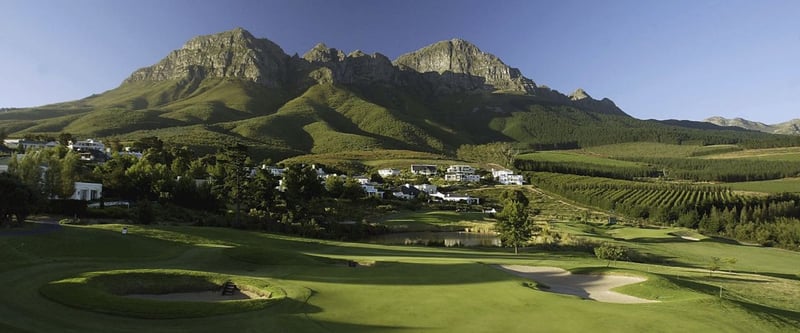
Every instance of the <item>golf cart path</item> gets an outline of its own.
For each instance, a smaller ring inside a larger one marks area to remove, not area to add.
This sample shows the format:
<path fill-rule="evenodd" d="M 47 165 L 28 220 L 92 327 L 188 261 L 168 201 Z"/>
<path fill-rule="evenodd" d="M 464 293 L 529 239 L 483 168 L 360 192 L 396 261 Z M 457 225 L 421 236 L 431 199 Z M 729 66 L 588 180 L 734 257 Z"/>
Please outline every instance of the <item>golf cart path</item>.
<path fill-rule="evenodd" d="M 518 265 L 496 265 L 497 268 L 517 276 L 533 280 L 550 287 L 545 291 L 573 295 L 586 299 L 590 299 L 602 302 L 630 304 L 658 302 L 610 291 L 614 288 L 645 281 L 645 278 L 629 276 L 613 275 L 593 275 L 573 274 L 563 269 L 555 267 L 549 267 Z"/>

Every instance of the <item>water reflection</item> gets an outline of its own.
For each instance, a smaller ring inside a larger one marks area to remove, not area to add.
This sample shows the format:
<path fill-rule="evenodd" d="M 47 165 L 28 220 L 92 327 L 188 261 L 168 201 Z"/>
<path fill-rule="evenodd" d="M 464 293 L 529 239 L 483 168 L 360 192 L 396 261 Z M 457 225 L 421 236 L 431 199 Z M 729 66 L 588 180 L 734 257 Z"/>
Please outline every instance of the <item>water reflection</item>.
<path fill-rule="evenodd" d="M 413 245 L 453 247 L 455 246 L 472 247 L 476 246 L 495 247 L 501 246 L 501 242 L 498 236 L 493 233 L 444 232 L 408 232 L 406 233 L 394 233 L 381 235 L 370 238 L 371 243 L 390 245 Z"/>

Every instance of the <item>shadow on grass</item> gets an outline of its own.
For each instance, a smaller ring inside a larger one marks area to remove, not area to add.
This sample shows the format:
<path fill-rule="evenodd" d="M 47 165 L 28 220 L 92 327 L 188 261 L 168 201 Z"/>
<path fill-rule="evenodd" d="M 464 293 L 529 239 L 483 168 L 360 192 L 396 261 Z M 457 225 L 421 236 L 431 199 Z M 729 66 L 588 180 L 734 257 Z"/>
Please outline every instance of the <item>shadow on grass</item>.
<path fill-rule="evenodd" d="M 780 273 L 764 272 L 760 272 L 757 274 L 773 277 L 785 279 L 794 280 L 800 281 L 800 274 L 792 274 Z M 744 273 L 750 273 L 748 272 L 741 272 Z"/>
<path fill-rule="evenodd" d="M 738 305 L 752 313 L 768 320 L 773 320 L 789 326 L 792 326 L 796 328 L 800 325 L 800 312 L 770 307 L 759 304 L 752 303 L 734 299 L 725 299 Z"/>
<path fill-rule="evenodd" d="M 512 279 L 510 275 L 504 274 L 485 265 L 474 263 L 435 264 L 388 262 L 378 262 L 372 267 L 349 267 L 345 266 L 313 267 L 300 271 L 296 271 L 288 276 L 282 276 L 281 280 L 286 280 L 356 285 L 424 286 L 433 286 L 460 285 L 476 283 L 488 283 L 502 281 L 508 281 Z"/>
<path fill-rule="evenodd" d="M 790 326 L 797 326 L 800 322 L 800 312 L 789 310 L 771 307 L 735 298 L 726 297 L 723 289 L 723 296 L 724 300 L 740 306 L 749 312 L 766 319 L 774 320 Z M 701 293 L 713 296 L 719 297 L 720 293 L 720 287 L 713 285 L 683 278 L 679 278 L 665 274 L 659 274 L 659 275 L 680 287 L 692 290 Z"/>

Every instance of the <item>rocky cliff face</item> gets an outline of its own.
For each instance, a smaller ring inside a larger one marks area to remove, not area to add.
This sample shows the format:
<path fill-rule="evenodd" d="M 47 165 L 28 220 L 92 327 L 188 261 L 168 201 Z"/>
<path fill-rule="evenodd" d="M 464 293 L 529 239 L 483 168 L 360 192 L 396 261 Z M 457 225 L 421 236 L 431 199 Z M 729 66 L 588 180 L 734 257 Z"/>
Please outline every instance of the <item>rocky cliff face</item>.
<path fill-rule="evenodd" d="M 466 41 L 457 39 L 432 44 L 417 51 L 402 55 L 393 62 L 403 70 L 411 70 L 421 73 L 443 89 L 453 91 L 492 91 L 499 90 L 529 94 L 534 92 L 536 85 L 533 81 L 521 75 L 520 70 L 508 66 L 495 56 L 481 51 L 474 45 Z"/>
<path fill-rule="evenodd" d="M 344 52 L 320 43 L 303 55 L 302 59 L 306 61 L 302 66 L 307 68 L 309 72 L 308 76 L 319 83 L 368 84 L 379 82 L 384 83 L 397 83 L 397 70 L 386 56 L 379 53 L 368 55 L 358 49 L 345 56 Z"/>
<path fill-rule="evenodd" d="M 393 62 L 381 53 L 367 54 L 357 50 L 348 54 L 320 43 L 301 57 L 290 57 L 276 44 L 266 39 L 257 39 L 244 29 L 238 28 L 227 32 L 193 38 L 181 48 L 172 52 L 157 64 L 135 71 L 125 82 L 174 80 L 193 81 L 208 78 L 233 78 L 247 80 L 269 87 L 289 87 L 303 89 L 315 84 L 330 84 L 363 85 L 380 84 L 398 87 L 413 87 L 415 91 L 422 91 L 436 95 L 459 93 L 505 92 L 535 96 L 539 99 L 605 113 L 625 114 L 611 101 L 606 99 L 597 101 L 580 89 L 569 97 L 544 86 L 539 87 L 531 80 L 523 76 L 518 69 L 506 65 L 496 56 L 483 52 L 473 44 L 459 39 L 439 42 L 399 57 Z"/>
<path fill-rule="evenodd" d="M 155 65 L 137 70 L 125 82 L 145 81 L 186 80 L 212 78 L 236 78 L 252 81 L 270 87 L 280 86 L 282 82 L 286 80 L 288 57 L 278 45 L 266 39 L 257 39 L 244 29 L 239 28 L 217 34 L 197 37 L 190 40 L 180 49 L 173 51 L 165 58 Z"/>

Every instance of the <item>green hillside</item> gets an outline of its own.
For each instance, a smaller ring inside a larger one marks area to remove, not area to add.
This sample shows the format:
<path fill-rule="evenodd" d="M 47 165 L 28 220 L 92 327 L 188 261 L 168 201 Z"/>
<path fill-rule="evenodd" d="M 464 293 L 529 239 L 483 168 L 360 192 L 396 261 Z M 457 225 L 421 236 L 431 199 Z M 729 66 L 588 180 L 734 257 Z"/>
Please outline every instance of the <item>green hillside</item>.
<path fill-rule="evenodd" d="M 632 142 L 705 145 L 724 144 L 751 147 L 774 147 L 798 145 L 800 138 L 780 136 L 754 132 L 684 128 L 650 121 L 643 121 L 624 115 L 604 114 L 571 106 L 554 104 L 535 96 L 494 93 L 464 93 L 436 95 L 406 87 L 329 84 L 316 84 L 300 90 L 269 88 L 248 81 L 226 78 L 215 78 L 195 81 L 131 82 L 112 90 L 77 101 L 0 113 L 0 129 L 12 137 L 37 136 L 56 136 L 64 131 L 79 137 L 134 139 L 154 135 L 169 143 L 189 146 L 201 151 L 210 151 L 239 141 L 276 159 L 305 154 L 331 153 L 372 149 L 395 149 L 420 151 L 451 155 L 461 145 L 502 141 L 515 142 L 523 149 L 571 149 Z"/>

